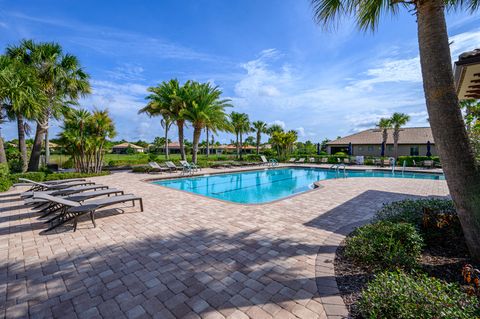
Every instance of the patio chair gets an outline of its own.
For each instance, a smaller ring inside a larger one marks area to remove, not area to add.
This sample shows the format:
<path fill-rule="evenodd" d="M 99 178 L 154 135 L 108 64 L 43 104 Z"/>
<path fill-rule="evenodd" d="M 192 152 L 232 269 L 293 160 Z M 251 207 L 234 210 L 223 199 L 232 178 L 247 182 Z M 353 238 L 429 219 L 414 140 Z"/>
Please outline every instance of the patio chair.
<path fill-rule="evenodd" d="M 290 158 L 288 162 L 290 163 L 294 163 L 296 160 L 296 158 Z"/>
<path fill-rule="evenodd" d="M 44 184 L 60 184 L 74 182 L 85 181 L 85 178 L 71 178 L 69 179 L 63 179 L 55 180 L 43 181 Z M 19 182 L 20 181 L 25 183 L 18 183 L 14 185 L 21 186 L 29 186 L 32 184 L 32 180 L 31 180 L 24 178 L 18 178 Z"/>
<path fill-rule="evenodd" d="M 192 174 L 194 170 L 192 166 L 186 161 L 181 160 L 180 163 L 182 167 L 182 174 Z"/>
<path fill-rule="evenodd" d="M 36 182 L 31 180 L 25 179 L 23 179 L 31 185 L 30 191 L 54 190 L 62 189 L 77 186 L 86 185 L 90 185 L 95 184 L 94 182 L 86 181 L 74 181 L 63 183 L 57 183 L 51 184 L 40 182 Z"/>
<path fill-rule="evenodd" d="M 165 171 L 169 171 L 169 168 L 160 166 L 157 162 L 150 162 L 148 163 L 150 170 L 149 172 L 160 172 L 160 173 Z"/>
<path fill-rule="evenodd" d="M 109 187 L 105 185 L 99 184 L 94 184 L 92 185 L 86 185 L 67 188 L 55 190 L 41 191 L 44 193 L 49 194 L 53 196 L 64 196 L 82 192 L 87 191 L 93 191 L 103 189 L 108 189 Z M 25 199 L 26 198 L 32 197 L 34 193 L 38 193 L 40 191 L 29 191 L 22 193 L 20 196 Z"/>
<path fill-rule="evenodd" d="M 172 161 L 166 161 L 165 164 L 170 170 L 170 171 L 174 171 L 183 170 L 183 167 L 176 166 Z"/>
<path fill-rule="evenodd" d="M 382 166 L 385 167 L 390 167 L 391 165 L 391 160 L 389 159 L 384 159 L 382 162 Z"/>
<path fill-rule="evenodd" d="M 132 202 L 133 206 L 135 206 L 135 201 L 139 201 L 141 210 L 143 213 L 143 202 L 141 197 L 130 194 L 108 197 L 100 199 L 86 201 L 82 203 L 53 196 L 46 194 L 35 194 L 33 198 L 42 199 L 61 205 L 58 211 L 58 215 L 46 222 L 53 224 L 45 231 L 50 231 L 67 222 L 73 220 L 74 222 L 74 231 L 76 231 L 79 216 L 89 213 L 92 222 L 95 228 L 96 226 L 94 215 L 97 210 L 102 208 L 121 203 Z"/>
<path fill-rule="evenodd" d="M 117 189 L 110 188 L 100 190 L 75 194 L 64 196 L 59 196 L 57 197 L 77 202 L 83 202 L 83 201 L 97 197 L 106 196 L 110 197 L 112 195 L 123 195 L 125 191 Z M 31 197 L 24 201 L 27 205 L 31 204 L 35 205 L 34 209 L 38 209 L 42 214 L 42 218 L 54 213 L 63 207 L 57 203 L 54 203 L 44 199 Z M 51 194 L 47 194 L 46 192 L 37 192 L 36 195 L 41 193 L 53 196 L 55 196 Z"/>
<path fill-rule="evenodd" d="M 425 160 L 424 162 L 423 160 L 423 165 L 421 165 L 425 168 L 433 168 L 434 166 L 434 161 L 432 160 Z"/>
<path fill-rule="evenodd" d="M 305 158 L 301 158 L 298 160 L 294 162 L 296 163 L 304 163 L 305 162 Z"/>
<path fill-rule="evenodd" d="M 351 164 L 350 159 L 348 158 L 344 158 L 343 161 L 344 164 Z"/>

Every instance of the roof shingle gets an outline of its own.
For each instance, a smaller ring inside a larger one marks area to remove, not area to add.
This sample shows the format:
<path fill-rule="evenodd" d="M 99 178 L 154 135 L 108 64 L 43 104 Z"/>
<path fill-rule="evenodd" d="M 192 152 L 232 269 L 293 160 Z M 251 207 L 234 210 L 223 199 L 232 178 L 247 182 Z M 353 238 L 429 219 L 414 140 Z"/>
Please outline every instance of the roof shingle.
<path fill-rule="evenodd" d="M 356 144 L 382 144 L 382 129 L 369 129 L 329 142 L 328 145 L 348 145 L 349 143 Z M 399 144 L 425 144 L 429 141 L 434 144 L 433 136 L 430 127 L 415 127 L 411 128 L 401 128 L 399 139 Z M 387 144 L 393 144 L 393 129 L 388 129 L 388 135 Z"/>

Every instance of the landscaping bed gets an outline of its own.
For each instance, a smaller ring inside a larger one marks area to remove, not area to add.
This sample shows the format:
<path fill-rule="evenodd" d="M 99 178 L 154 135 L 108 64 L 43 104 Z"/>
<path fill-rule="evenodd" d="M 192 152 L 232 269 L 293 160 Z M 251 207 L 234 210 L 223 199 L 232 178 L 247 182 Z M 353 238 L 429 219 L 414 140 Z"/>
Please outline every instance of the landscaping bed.
<path fill-rule="evenodd" d="M 420 234 L 422 248 L 420 254 L 410 253 L 416 249 L 409 246 L 409 240 L 416 243 L 417 239 L 408 237 L 400 238 L 390 230 L 381 230 L 385 220 L 398 222 L 387 226 L 396 225 L 412 225 L 419 222 L 418 218 L 422 214 L 414 210 L 419 208 L 410 202 L 405 205 L 411 207 L 403 211 L 401 205 L 378 212 L 375 220 L 376 224 L 365 226 L 349 235 L 337 249 L 334 267 L 338 288 L 352 318 L 388 318 L 388 313 L 397 318 L 427 318 L 431 316 L 438 318 L 477 318 L 480 314 L 480 296 L 467 296 L 466 291 L 473 286 L 465 284 L 461 269 L 467 264 L 474 264 L 469 255 L 465 240 L 457 222 L 450 218 L 450 224 L 440 229 L 430 230 L 422 219 L 422 227 L 418 227 L 416 233 Z M 412 295 L 420 295 L 424 291 L 427 298 L 425 305 L 417 305 L 419 313 L 409 307 L 413 305 Z M 442 202 L 440 209 L 450 210 Z M 456 296 L 445 302 L 445 296 Z M 429 289 L 438 288 L 437 295 Z M 376 241 L 371 246 L 365 240 Z M 450 313 L 446 310 L 441 314 L 442 309 L 453 309 Z M 436 207 L 437 202 L 426 203 Z M 384 232 L 386 236 L 384 241 L 380 238 Z M 415 257 L 414 262 L 406 257 Z M 393 300 L 398 300 L 399 305 L 395 305 Z M 391 245 L 392 239 L 399 241 Z M 424 310 L 430 308 L 440 308 L 435 310 Z M 411 280 L 410 284 L 403 281 Z M 379 256 L 374 256 L 376 250 Z M 375 278 L 381 279 L 375 283 Z M 389 279 L 393 284 L 389 286 Z M 425 286 L 421 285 L 423 279 Z M 457 304 L 463 305 L 455 308 Z M 363 241 L 359 242 L 359 236 Z"/>

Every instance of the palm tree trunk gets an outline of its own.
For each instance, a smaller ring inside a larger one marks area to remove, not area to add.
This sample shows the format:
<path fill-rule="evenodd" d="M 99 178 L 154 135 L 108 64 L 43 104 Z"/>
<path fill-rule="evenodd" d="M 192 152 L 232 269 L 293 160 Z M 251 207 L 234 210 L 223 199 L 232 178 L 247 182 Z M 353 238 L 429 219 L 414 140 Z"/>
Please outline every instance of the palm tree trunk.
<path fill-rule="evenodd" d="M 455 203 L 468 247 L 473 258 L 480 261 L 480 246 L 478 242 L 480 235 L 480 174 L 479 169 L 476 165 L 473 151 L 470 145 L 459 105 L 459 101 L 455 91 L 450 51 L 444 12 L 444 0 L 439 0 L 417 2 L 418 35 L 423 83 L 428 113 L 433 135 L 442 164 L 451 196 Z"/>
<path fill-rule="evenodd" d="M 169 148 L 168 137 L 168 133 L 169 127 L 167 123 L 165 125 L 165 156 L 168 161 L 169 157 Z"/>
<path fill-rule="evenodd" d="M 209 129 L 207 126 L 206 131 L 206 157 L 208 158 L 210 152 L 209 147 Z"/>
<path fill-rule="evenodd" d="M 177 120 L 178 134 L 180 150 L 181 158 L 183 160 L 187 159 L 186 158 L 184 144 L 184 120 Z"/>
<path fill-rule="evenodd" d="M 19 149 L 22 166 L 22 172 L 24 172 L 27 170 L 28 166 L 27 150 L 26 146 L 25 135 L 25 127 L 22 114 L 17 114 L 17 118 L 18 140 L 18 149 Z"/>
<path fill-rule="evenodd" d="M 259 131 L 257 132 L 256 147 L 256 154 L 259 155 L 259 150 L 260 140 L 261 136 Z"/>
<path fill-rule="evenodd" d="M 242 158 L 243 152 L 243 144 L 242 137 L 242 133 L 239 134 L 240 138 L 240 142 L 239 144 L 240 154 L 239 152 L 240 156 L 240 160 L 244 159 Z"/>
<path fill-rule="evenodd" d="M 192 159 L 193 163 L 197 164 L 197 157 L 198 147 L 200 139 L 201 132 L 202 128 L 196 127 L 194 127 L 193 142 L 193 146 Z"/>
<path fill-rule="evenodd" d="M 4 145 L 4 141 L 0 133 L 0 163 L 7 163 L 6 155 Z"/>
<path fill-rule="evenodd" d="M 240 155 L 239 142 L 239 134 L 237 131 L 236 136 L 236 143 L 237 159 L 238 159 Z"/>
<path fill-rule="evenodd" d="M 48 164 L 50 159 L 50 152 L 49 143 L 48 126 L 45 130 L 45 164 Z"/>
<path fill-rule="evenodd" d="M 33 147 L 28 166 L 28 170 L 31 171 L 38 171 L 40 162 L 41 151 L 42 147 L 42 143 L 45 130 L 43 125 L 38 121 L 37 120 L 37 125 L 36 130 Z"/>
<path fill-rule="evenodd" d="M 397 130 L 395 130 L 393 134 L 394 144 L 394 155 L 395 161 L 398 157 L 398 145 L 399 135 L 399 131 Z"/>

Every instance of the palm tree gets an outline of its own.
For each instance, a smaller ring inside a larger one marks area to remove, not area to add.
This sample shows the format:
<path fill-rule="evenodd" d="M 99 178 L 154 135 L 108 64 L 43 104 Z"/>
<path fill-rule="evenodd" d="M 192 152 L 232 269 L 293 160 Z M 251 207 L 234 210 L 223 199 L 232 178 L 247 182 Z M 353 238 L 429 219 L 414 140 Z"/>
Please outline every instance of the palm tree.
<path fill-rule="evenodd" d="M 459 9 L 464 8 L 474 12 L 480 7 L 480 1 L 476 0 L 456 1 L 432 0 L 428 1 L 370 1 L 360 2 L 353 0 L 311 0 L 314 8 L 315 19 L 326 26 L 346 15 L 354 16 L 361 30 L 376 29 L 380 17 L 388 13 L 395 14 L 403 7 L 410 9 L 416 14 L 417 28 L 421 67 L 427 108 L 433 135 L 442 164 L 451 195 L 455 203 L 471 255 L 476 259 L 480 259 L 480 246 L 477 241 L 480 236 L 480 207 L 479 203 L 480 183 L 480 170 L 476 163 L 475 155 L 469 141 L 459 105 L 459 101 L 455 89 L 450 49 L 445 16 L 445 9 Z"/>
<path fill-rule="evenodd" d="M 198 147 L 202 130 L 208 125 L 211 127 L 217 127 L 215 123 L 225 123 L 227 117 L 225 111 L 226 107 L 230 106 L 228 99 L 221 99 L 222 92 L 218 87 L 214 87 L 209 83 L 204 83 L 190 82 L 185 93 L 186 101 L 186 108 L 181 111 L 181 117 L 191 123 L 194 129 L 193 136 L 193 142 L 192 161 L 197 164 Z"/>
<path fill-rule="evenodd" d="M 150 87 L 146 90 L 152 93 L 145 98 L 149 101 L 146 106 L 140 109 L 138 113 L 147 113 L 150 117 L 157 116 L 161 116 L 162 118 L 160 122 L 163 129 L 164 129 L 165 145 L 165 156 L 167 160 L 169 158 L 168 131 L 173 123 L 175 114 L 174 115 L 175 108 L 173 107 L 176 102 L 177 104 L 177 93 L 179 88 L 178 81 L 174 80 L 167 82 L 163 82 L 156 87 Z M 182 125 L 182 131 L 183 129 L 183 123 Z"/>
<path fill-rule="evenodd" d="M 376 125 L 378 128 L 382 130 L 382 144 L 384 148 L 385 148 L 387 144 L 388 134 L 388 129 L 390 129 L 392 128 L 392 124 L 391 119 L 387 118 L 381 118 L 377 124 Z M 384 152 L 381 156 L 385 156 Z"/>
<path fill-rule="evenodd" d="M 256 121 L 252 123 L 252 131 L 253 129 L 256 133 L 256 150 L 257 156 L 259 153 L 259 148 L 261 140 L 261 135 L 262 133 L 266 133 L 267 129 L 267 125 L 265 122 L 261 121 Z"/>
<path fill-rule="evenodd" d="M 271 137 L 274 132 L 282 132 L 284 131 L 283 127 L 277 124 L 272 124 L 267 128 L 266 133 L 270 135 Z"/>
<path fill-rule="evenodd" d="M 1 115 L 6 110 L 10 119 L 17 118 L 18 137 L 19 141 L 18 145 L 21 157 L 22 167 L 22 171 L 25 171 L 27 166 L 27 153 L 25 137 L 25 124 L 24 119 L 32 119 L 38 114 L 41 109 L 41 104 L 45 102 L 45 97 L 37 77 L 35 70 L 8 56 L 0 56 L 0 106 L 3 106 L 0 111 Z M 0 136 L 0 163 L 6 162 L 5 152 L 3 148 L 3 141 Z"/>
<path fill-rule="evenodd" d="M 42 144 L 42 140 L 45 139 L 45 152 L 46 162 L 48 163 L 50 154 L 49 147 L 49 138 L 48 134 L 49 120 L 52 117 L 58 119 L 74 104 L 79 97 L 84 96 L 90 92 L 89 76 L 82 69 L 79 61 L 75 56 L 68 54 L 64 54 L 60 45 L 56 43 L 36 43 L 31 40 L 22 40 L 19 46 L 11 46 L 7 48 L 7 55 L 21 61 L 25 64 L 35 68 L 41 83 L 43 91 L 47 99 L 42 113 L 37 119 L 37 125 L 34 143 L 28 167 L 31 170 L 38 170 Z"/>
<path fill-rule="evenodd" d="M 404 125 L 410 120 L 410 116 L 406 114 L 403 113 L 399 113 L 395 112 L 389 120 L 394 129 L 393 133 L 394 149 L 394 158 L 397 159 L 398 157 L 398 143 L 400 134 L 400 130 L 403 125 Z"/>
<path fill-rule="evenodd" d="M 242 159 L 243 143 L 243 134 L 251 131 L 251 128 L 249 119 L 248 114 L 242 113 L 232 112 L 230 115 L 232 129 L 236 135 L 236 142 L 237 158 Z"/>

